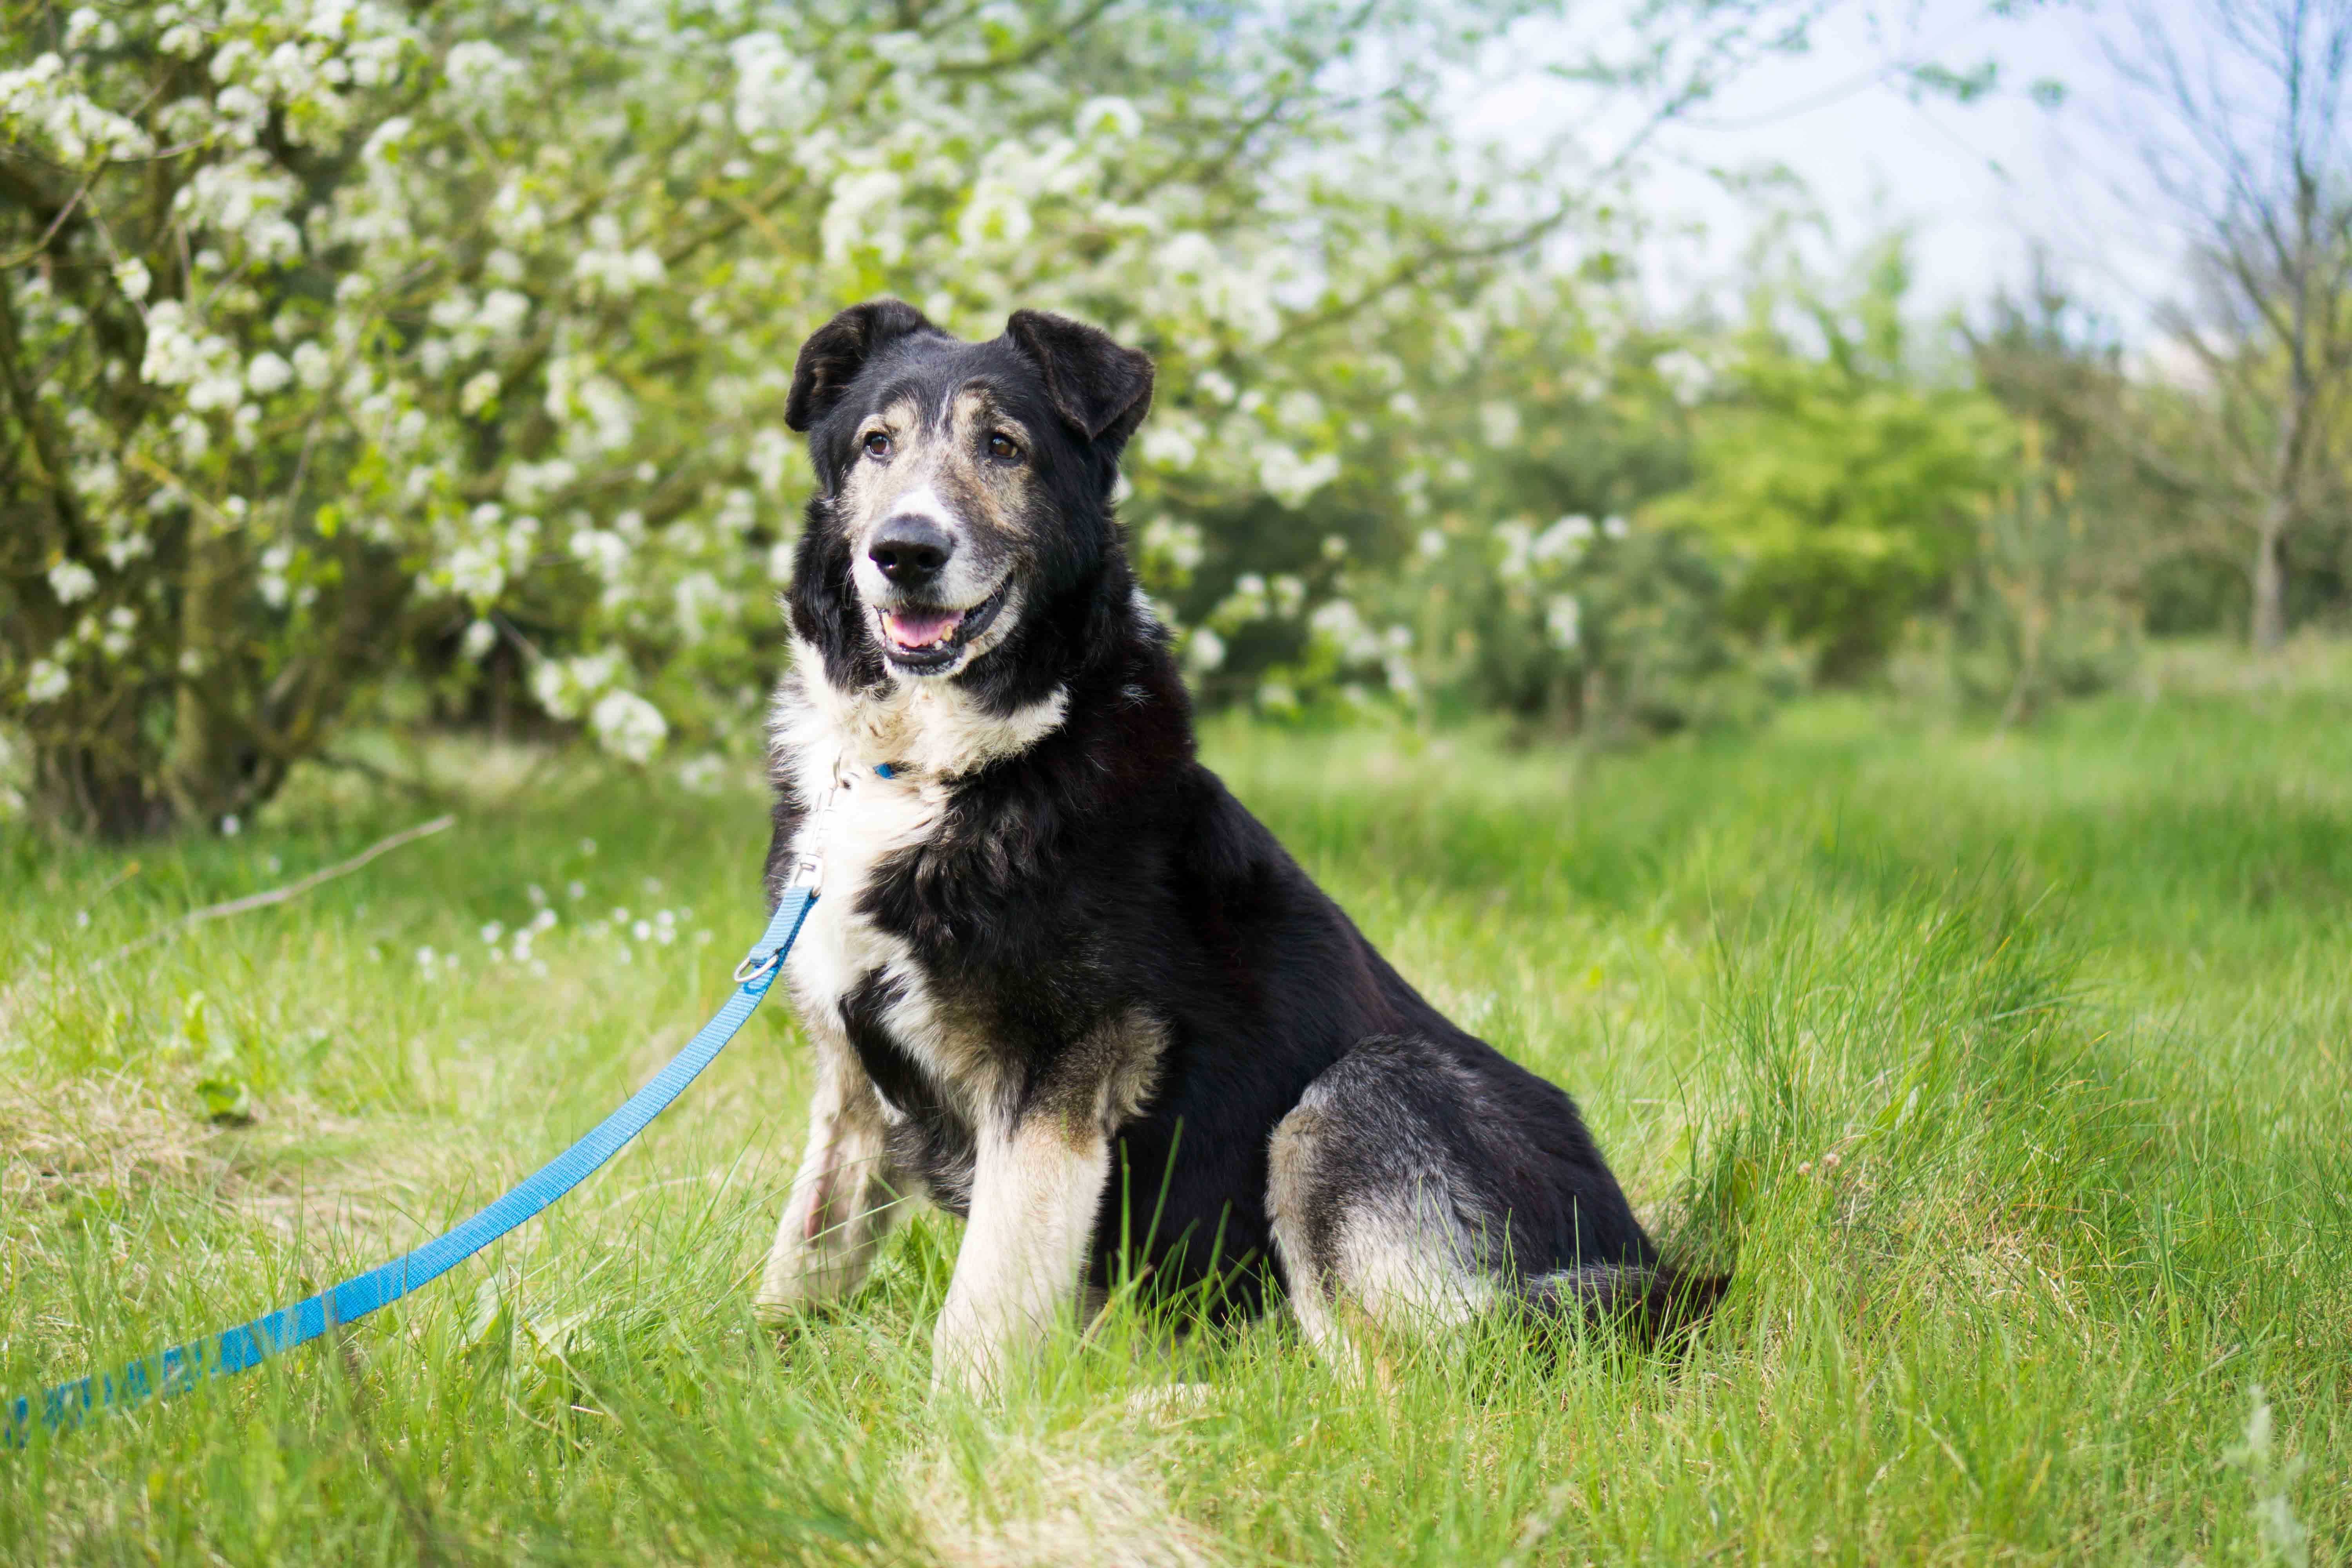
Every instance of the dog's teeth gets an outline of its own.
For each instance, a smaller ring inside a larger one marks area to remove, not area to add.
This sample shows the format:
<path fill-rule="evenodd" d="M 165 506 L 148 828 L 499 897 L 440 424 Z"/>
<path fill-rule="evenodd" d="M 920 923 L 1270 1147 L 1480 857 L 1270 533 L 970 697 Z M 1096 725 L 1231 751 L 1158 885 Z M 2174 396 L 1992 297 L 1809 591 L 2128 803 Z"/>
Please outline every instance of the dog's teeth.
<path fill-rule="evenodd" d="M 961 622 L 961 614 L 940 614 L 916 615 L 891 613 L 886 616 L 886 626 L 893 640 L 903 649 L 914 651 L 936 647 L 950 637 Z"/>

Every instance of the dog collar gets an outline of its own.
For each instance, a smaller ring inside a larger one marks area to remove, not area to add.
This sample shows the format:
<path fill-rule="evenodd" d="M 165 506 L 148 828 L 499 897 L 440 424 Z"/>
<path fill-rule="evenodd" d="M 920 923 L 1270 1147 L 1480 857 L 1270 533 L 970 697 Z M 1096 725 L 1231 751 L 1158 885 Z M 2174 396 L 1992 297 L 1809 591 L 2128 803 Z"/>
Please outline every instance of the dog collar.
<path fill-rule="evenodd" d="M 813 898 L 821 889 L 824 867 L 824 851 L 826 837 L 826 818 L 836 810 L 841 798 L 853 785 L 852 770 L 845 763 L 835 770 L 835 782 L 811 816 L 813 851 L 797 857 L 784 884 L 786 889 L 805 889 Z M 900 772 L 895 764 L 886 763 L 875 764 L 874 774 L 884 779 L 897 779 Z"/>

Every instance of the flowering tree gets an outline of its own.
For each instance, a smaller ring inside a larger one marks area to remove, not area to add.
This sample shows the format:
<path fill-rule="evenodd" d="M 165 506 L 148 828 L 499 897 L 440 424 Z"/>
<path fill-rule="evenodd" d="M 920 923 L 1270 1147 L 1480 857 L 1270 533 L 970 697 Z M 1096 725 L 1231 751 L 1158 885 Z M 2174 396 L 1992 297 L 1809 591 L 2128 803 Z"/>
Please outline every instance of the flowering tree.
<path fill-rule="evenodd" d="M 14 0 L 0 49 L 0 706 L 31 742 L 37 809 L 67 827 L 117 837 L 222 818 L 264 802 L 388 676 L 508 661 L 542 710 L 642 762 L 675 731 L 748 736 L 780 650 L 772 606 L 808 479 L 780 412 L 797 342 L 844 301 L 894 291 L 959 331 L 992 334 L 1016 304 L 1087 315 L 1160 358 L 1164 396 L 1133 464 L 1130 512 L 1150 582 L 1173 602 L 1214 543 L 1226 584 L 1295 552 L 1309 501 L 1337 493 L 1344 452 L 1399 451 L 1417 439 L 1394 342 L 1438 321 L 1466 342 L 1496 276 L 1581 221 L 1641 141 L 1561 190 L 1555 153 L 1498 174 L 1445 144 L 1435 100 L 1514 19 L 1513 8 L 1367 4 L 1226 10 L 1038 0 L 979 7 L 691 4 L 649 8 L 474 0 L 412 11 L 367 0 L 169 0 L 96 10 Z M 1655 125 L 1744 58 L 1780 42 L 1778 0 L 1703 6 L 1696 52 L 1628 44 Z M 1328 675 L 1348 660 L 1405 684 L 1400 637 L 1329 602 L 1347 581 L 1259 572 L 1265 615 L 1314 622 Z M 1256 607 L 1245 586 L 1193 636 L 1204 668 Z M 1402 559 L 1397 529 L 1357 528 L 1373 555 Z"/>

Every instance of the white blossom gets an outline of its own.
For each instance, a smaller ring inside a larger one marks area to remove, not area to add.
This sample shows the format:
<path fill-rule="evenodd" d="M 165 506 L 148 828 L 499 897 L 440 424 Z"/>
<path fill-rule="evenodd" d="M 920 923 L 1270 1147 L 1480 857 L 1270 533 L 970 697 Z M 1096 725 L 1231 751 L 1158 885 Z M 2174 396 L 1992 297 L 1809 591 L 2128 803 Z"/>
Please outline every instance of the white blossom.
<path fill-rule="evenodd" d="M 288 361 L 274 352 L 266 350 L 255 356 L 247 368 L 247 384 L 255 394 L 266 396 L 283 389 L 294 380 L 294 370 Z"/>
<path fill-rule="evenodd" d="M 1580 646 L 1580 604 L 1574 595 L 1561 595 L 1550 598 L 1546 606 L 1546 632 L 1553 646 L 1564 651 L 1572 651 Z"/>
<path fill-rule="evenodd" d="M 796 132 L 809 123 L 823 106 L 823 94 L 814 71 L 792 55 L 781 38 L 772 32 L 756 32 L 740 37 L 729 46 L 729 53 L 738 73 L 732 105 L 732 122 L 739 134 L 757 139 L 765 133 Z"/>
<path fill-rule="evenodd" d="M 831 200 L 819 227 L 823 251 L 828 263 L 838 267 L 846 263 L 856 248 L 872 248 L 885 264 L 894 264 L 905 256 L 906 237 L 898 223 L 898 203 L 904 190 L 904 180 L 887 168 L 847 173 L 834 183 Z"/>
<path fill-rule="evenodd" d="M 450 49 L 443 67 L 451 89 L 461 102 L 485 107 L 497 101 L 523 75 L 523 68 L 492 42 L 473 40 L 457 44 Z"/>
<path fill-rule="evenodd" d="M 64 695 L 70 686 L 70 674 L 65 667 L 47 659 L 35 659 L 28 668 L 26 684 L 26 698 L 28 703 L 37 705 L 48 703 Z"/>
<path fill-rule="evenodd" d="M 1572 514 L 1562 517 L 1533 539 L 1528 548 L 1528 556 L 1534 563 L 1574 562 L 1581 552 L 1582 547 L 1594 534 L 1594 525 L 1588 516 Z"/>
<path fill-rule="evenodd" d="M 467 381 L 460 393 L 459 405 L 461 412 L 468 416 L 479 414 L 500 392 L 500 379 L 496 372 L 485 370 L 478 373 Z"/>
<path fill-rule="evenodd" d="M 1713 372 L 1704 360 L 1687 349 L 1677 349 L 1659 356 L 1652 362 L 1654 369 L 1664 382 L 1670 394 L 1679 402 L 1685 405 L 1695 404 L 1704 397 L 1712 385 Z"/>
<path fill-rule="evenodd" d="M 292 368 L 305 390 L 318 390 L 325 386 L 331 371 L 331 359 L 325 350 L 315 342 L 306 342 L 295 346 L 291 359 Z"/>
<path fill-rule="evenodd" d="M 1226 655 L 1226 644 L 1213 629 L 1206 626 L 1193 627 L 1186 642 L 1185 659 L 1188 666 L 1197 672 L 1209 672 L 1221 667 Z"/>
<path fill-rule="evenodd" d="M 973 248 L 992 245 L 1005 247 L 1017 246 L 1028 238 L 1034 226 L 1031 212 L 1017 188 L 1003 179 L 984 179 L 977 184 L 959 220 L 958 236 L 964 247 Z"/>
<path fill-rule="evenodd" d="M 1494 449 L 1506 449 L 1517 444 L 1521 431 L 1521 416 L 1516 405 L 1507 401 L 1495 400 L 1482 404 L 1478 411 L 1481 435 L 1486 445 Z"/>
<path fill-rule="evenodd" d="M 653 704 L 627 690 L 615 690 L 598 700 L 590 718 L 591 728 L 602 747 L 633 763 L 643 763 L 649 761 L 667 735 L 667 723 Z"/>
<path fill-rule="evenodd" d="M 1181 410 L 1171 410 L 1156 415 L 1142 434 L 1139 452 L 1148 465 L 1181 471 L 1192 468 L 1198 458 L 1205 435 L 1199 420 Z"/>
<path fill-rule="evenodd" d="M 562 659 L 543 659 L 533 669 L 530 683 L 533 696 L 551 715 L 562 721 L 576 718 L 594 697 L 609 689 L 624 669 L 625 658 L 618 651 L 610 650 Z"/>
<path fill-rule="evenodd" d="M 1340 465 L 1337 455 L 1326 452 L 1310 458 L 1301 458 L 1295 449 L 1283 444 L 1270 443 L 1258 449 L 1257 475 L 1260 486 L 1284 508 L 1294 510 L 1302 507 L 1314 492 L 1337 479 Z"/>
<path fill-rule="evenodd" d="M 89 597 L 97 591 L 98 578 L 87 565 L 72 560 L 63 560 L 53 565 L 47 574 L 51 591 L 61 605 L 69 605 Z"/>
<path fill-rule="evenodd" d="M 1108 142 L 1123 142 L 1132 141 L 1142 130 L 1142 116 L 1128 99 L 1112 96 L 1099 96 L 1088 100 L 1081 105 L 1073 120 L 1074 133 L 1082 139 L 1099 138 Z"/>

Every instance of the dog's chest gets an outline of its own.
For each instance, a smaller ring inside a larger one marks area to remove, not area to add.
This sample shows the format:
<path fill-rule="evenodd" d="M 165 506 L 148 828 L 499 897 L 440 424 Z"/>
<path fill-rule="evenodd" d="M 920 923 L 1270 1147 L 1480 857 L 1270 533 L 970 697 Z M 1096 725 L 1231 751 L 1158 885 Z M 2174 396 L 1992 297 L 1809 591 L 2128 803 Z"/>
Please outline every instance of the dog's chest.
<path fill-rule="evenodd" d="M 793 860 L 822 865 L 819 896 L 786 963 L 786 976 L 802 1017 L 833 1029 L 847 1029 L 852 1001 L 866 999 L 859 1022 L 866 1028 L 879 1026 L 951 1099 L 959 1098 L 953 1068 L 971 1052 L 951 1047 L 929 975 L 906 940 L 885 929 L 866 911 L 870 893 L 894 858 L 921 847 L 938 830 L 947 807 L 946 791 L 940 785 L 833 769 L 798 783 L 803 799 L 814 803 L 793 838 Z"/>
<path fill-rule="evenodd" d="M 823 867 L 818 897 L 784 971 L 800 1016 L 812 1027 L 842 1037 L 864 1056 L 877 1032 L 922 1081 L 927 1099 L 965 1118 L 994 1085 L 995 1054 L 972 1021 L 973 1009 L 950 1007 L 911 944 L 866 912 L 877 882 L 943 831 L 958 780 L 991 761 L 1017 753 L 1061 722 L 1063 694 L 999 719 L 984 715 L 952 690 L 896 688 L 877 697 L 844 693 L 822 679 L 816 650 L 796 644 L 794 669 L 779 687 L 773 754 L 806 810 L 791 845 L 793 863 L 814 859 Z M 911 1110 L 884 1095 L 894 1115 Z M 888 775 L 877 766 L 891 758 Z"/>

